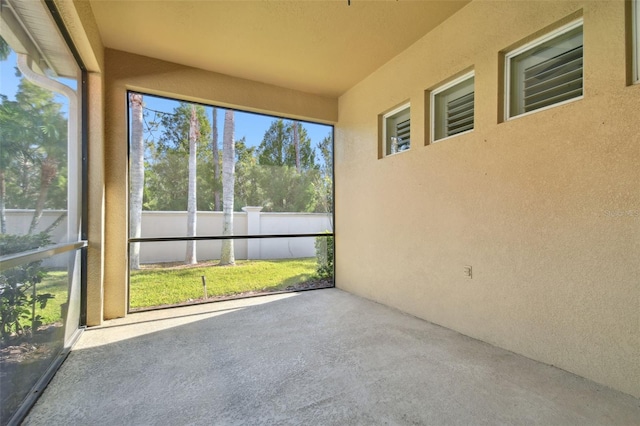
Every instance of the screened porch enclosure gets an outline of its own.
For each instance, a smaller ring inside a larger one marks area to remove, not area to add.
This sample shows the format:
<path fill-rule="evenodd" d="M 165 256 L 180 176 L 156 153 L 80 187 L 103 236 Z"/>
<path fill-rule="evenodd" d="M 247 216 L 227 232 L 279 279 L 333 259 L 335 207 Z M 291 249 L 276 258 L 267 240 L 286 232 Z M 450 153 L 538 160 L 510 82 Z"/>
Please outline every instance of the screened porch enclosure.
<path fill-rule="evenodd" d="M 3 0 L 0 9 L 0 424 L 18 424 L 30 406 L 40 394 L 79 336 L 85 314 L 82 293 L 87 240 L 83 205 L 86 201 L 83 171 L 85 146 L 83 114 L 86 76 L 78 59 L 67 44 L 55 18 L 55 8 L 51 2 L 27 2 Z"/>
<path fill-rule="evenodd" d="M 308 290 L 333 286 L 333 130 L 331 126 L 250 113 L 133 92 L 129 92 L 129 311 L 205 302 L 277 292 Z"/>

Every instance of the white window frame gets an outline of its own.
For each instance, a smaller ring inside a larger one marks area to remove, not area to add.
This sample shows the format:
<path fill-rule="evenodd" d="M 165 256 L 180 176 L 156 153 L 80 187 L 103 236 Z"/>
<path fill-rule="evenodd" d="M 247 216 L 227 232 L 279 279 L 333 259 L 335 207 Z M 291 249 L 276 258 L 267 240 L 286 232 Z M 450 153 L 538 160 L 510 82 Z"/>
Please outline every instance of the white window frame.
<path fill-rule="evenodd" d="M 579 96 L 531 111 L 510 116 L 511 104 L 511 66 L 512 60 L 519 55 L 529 51 L 545 43 L 553 40 L 577 28 L 584 27 L 582 17 L 555 30 L 512 51 L 505 55 L 505 65 L 504 92 L 505 94 L 504 99 L 504 114 L 505 120 L 509 120 L 540 112 L 545 110 L 576 101 L 584 98 L 584 79 L 583 82 L 583 94 Z"/>
<path fill-rule="evenodd" d="M 459 84 L 463 83 L 470 79 L 475 78 L 475 71 L 471 71 L 455 79 L 454 80 L 435 89 L 430 94 L 430 142 L 440 142 L 455 137 L 475 131 L 475 99 L 474 102 L 474 126 L 472 129 L 449 136 L 436 139 L 436 126 L 443 123 L 436 123 L 436 96 Z M 473 86 L 473 91 L 475 94 L 475 80 Z"/>
<path fill-rule="evenodd" d="M 640 83 L 640 0 L 632 0 L 632 21 L 633 41 L 632 39 L 633 47 L 633 83 L 636 84 Z"/>
<path fill-rule="evenodd" d="M 408 102 L 390 111 L 382 116 L 382 139 L 383 157 L 394 155 L 409 151 L 411 148 L 411 141 L 409 141 L 409 148 L 402 151 L 395 152 L 387 152 L 392 150 L 388 149 L 391 143 L 390 139 L 392 135 L 389 133 L 389 129 L 387 127 L 387 121 L 394 118 L 395 115 L 397 119 L 406 115 L 410 121 L 411 117 L 410 110 L 410 102 Z"/>

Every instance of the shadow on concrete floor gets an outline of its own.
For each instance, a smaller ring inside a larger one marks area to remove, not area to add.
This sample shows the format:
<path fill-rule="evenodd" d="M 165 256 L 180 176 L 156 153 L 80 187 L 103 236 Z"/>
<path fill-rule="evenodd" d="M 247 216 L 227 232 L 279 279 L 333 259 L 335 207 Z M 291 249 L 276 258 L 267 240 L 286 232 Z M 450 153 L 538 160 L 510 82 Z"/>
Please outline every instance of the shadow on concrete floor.
<path fill-rule="evenodd" d="M 240 425 L 255 424 L 354 425 L 389 424 L 469 425 L 488 424 L 567 425 L 640 425 L 640 401 L 575 375 L 492 346 L 336 289 L 326 289 L 135 314 L 86 332 L 25 421 L 26 425 Z"/>

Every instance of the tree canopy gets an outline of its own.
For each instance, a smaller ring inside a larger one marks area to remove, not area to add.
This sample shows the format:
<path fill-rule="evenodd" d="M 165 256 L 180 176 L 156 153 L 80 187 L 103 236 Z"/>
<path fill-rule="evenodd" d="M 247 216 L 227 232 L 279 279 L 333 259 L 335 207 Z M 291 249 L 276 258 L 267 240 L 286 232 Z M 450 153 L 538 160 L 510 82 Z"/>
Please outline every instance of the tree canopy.
<path fill-rule="evenodd" d="M 289 120 L 274 118 L 261 141 L 247 141 L 244 137 L 235 140 L 235 162 L 234 211 L 240 211 L 242 207 L 250 205 L 263 206 L 263 211 L 323 212 L 332 210 L 327 203 L 332 201 L 327 196 L 328 187 L 332 187 L 331 134 L 314 146 L 303 124 Z M 145 171 L 144 210 L 177 211 L 187 211 L 188 179 L 189 123 L 192 103 L 180 102 L 170 114 L 145 109 Z M 216 207 L 216 193 L 223 197 L 221 177 L 222 157 L 219 150 L 217 129 L 212 120 L 213 112 L 211 108 L 197 105 L 196 109 L 199 125 L 197 160 L 197 206 L 199 211 L 214 211 Z M 225 111 L 217 107 L 223 116 Z M 316 159 L 316 150 L 320 153 Z"/>
<path fill-rule="evenodd" d="M 283 166 L 296 167 L 296 148 L 294 142 L 294 125 L 298 127 L 298 133 L 300 157 L 300 165 L 301 169 L 309 169 L 315 167 L 315 153 L 310 140 L 304 127 L 300 126 L 298 122 L 287 122 L 282 119 L 275 119 L 265 134 L 262 141 L 258 149 L 258 160 L 260 165 L 267 166 L 276 166 L 281 167 Z"/>
<path fill-rule="evenodd" d="M 4 95 L 0 95 L 0 136 L 3 148 L 0 152 L 0 170 L 6 191 L 2 195 L 5 208 L 21 209 L 35 208 L 44 188 L 47 192 L 43 207 L 51 209 L 65 209 L 67 204 L 67 120 L 62 110 L 62 104 L 55 101 L 54 94 L 22 78 L 14 102 Z"/>
<path fill-rule="evenodd" d="M 145 114 L 148 118 L 146 130 L 145 181 L 144 202 L 143 206 L 144 210 L 178 211 L 187 211 L 188 181 L 189 134 L 191 114 L 191 104 L 183 102 L 170 114 L 151 115 L 148 110 Z M 198 182 L 197 205 L 200 210 L 212 210 L 214 202 L 214 190 L 211 149 L 199 149 L 197 155 Z M 196 106 L 196 113 L 199 124 L 199 132 L 197 143 L 202 148 L 211 146 L 211 125 L 203 106 Z M 162 128 L 159 138 L 154 140 L 155 135 L 152 130 L 157 128 Z"/>
<path fill-rule="evenodd" d="M 11 51 L 11 50 L 7 42 L 0 36 L 0 61 L 5 60 L 6 60 L 9 55 Z"/>

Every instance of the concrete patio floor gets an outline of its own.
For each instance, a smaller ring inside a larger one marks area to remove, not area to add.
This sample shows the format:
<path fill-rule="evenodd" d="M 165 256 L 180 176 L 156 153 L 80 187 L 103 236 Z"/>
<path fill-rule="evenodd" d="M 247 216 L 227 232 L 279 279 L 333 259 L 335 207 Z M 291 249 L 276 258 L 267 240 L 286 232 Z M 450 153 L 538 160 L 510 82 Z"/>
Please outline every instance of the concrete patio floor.
<path fill-rule="evenodd" d="M 134 314 L 101 327 L 87 330 L 25 421 L 25 425 L 221 425 L 293 424 L 298 425 L 498 425 L 640 425 L 640 400 L 556 368 L 542 364 L 336 289 L 326 289 Z"/>

